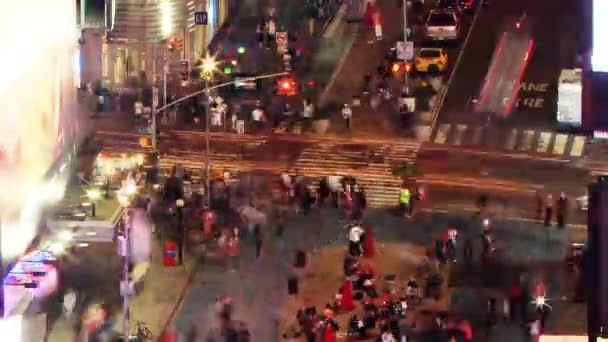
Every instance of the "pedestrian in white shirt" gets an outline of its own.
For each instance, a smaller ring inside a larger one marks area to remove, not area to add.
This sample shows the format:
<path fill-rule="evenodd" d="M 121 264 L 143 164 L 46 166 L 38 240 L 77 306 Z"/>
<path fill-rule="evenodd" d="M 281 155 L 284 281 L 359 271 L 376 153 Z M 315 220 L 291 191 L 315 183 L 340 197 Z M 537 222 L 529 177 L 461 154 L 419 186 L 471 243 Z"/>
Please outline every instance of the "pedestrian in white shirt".
<path fill-rule="evenodd" d="M 339 208 L 339 203 L 340 193 L 342 186 L 343 177 L 336 174 L 335 175 L 327 176 L 327 181 L 328 187 L 330 191 L 330 196 L 332 203 L 335 208 Z"/>
<path fill-rule="evenodd" d="M 255 130 L 259 130 L 259 129 L 263 128 L 265 118 L 265 114 L 262 108 L 258 107 L 256 107 L 252 112 L 251 114 L 253 122 L 253 126 Z"/>
<path fill-rule="evenodd" d="M 344 105 L 341 112 L 343 118 L 347 129 L 350 130 L 352 126 L 352 109 L 350 108 L 348 104 L 344 104 Z"/>
<path fill-rule="evenodd" d="M 307 120 L 311 120 L 313 116 L 314 109 L 314 105 L 312 103 L 309 99 L 305 99 L 304 101 L 302 115 L 303 119 Z"/>
<path fill-rule="evenodd" d="M 351 256 L 360 256 L 362 252 L 362 247 L 361 240 L 363 233 L 364 235 L 364 230 L 358 225 L 353 225 L 349 231 L 349 252 Z"/>

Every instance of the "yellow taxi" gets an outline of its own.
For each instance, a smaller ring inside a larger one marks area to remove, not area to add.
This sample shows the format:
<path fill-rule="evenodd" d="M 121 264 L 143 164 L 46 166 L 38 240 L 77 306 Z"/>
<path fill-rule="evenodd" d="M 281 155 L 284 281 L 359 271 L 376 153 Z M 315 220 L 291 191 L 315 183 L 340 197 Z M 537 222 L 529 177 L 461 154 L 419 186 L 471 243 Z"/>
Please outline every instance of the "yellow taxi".
<path fill-rule="evenodd" d="M 421 48 L 418 53 L 415 59 L 415 64 L 414 64 L 416 71 L 421 72 L 440 72 L 446 69 L 448 62 L 448 56 L 447 52 L 442 48 Z"/>

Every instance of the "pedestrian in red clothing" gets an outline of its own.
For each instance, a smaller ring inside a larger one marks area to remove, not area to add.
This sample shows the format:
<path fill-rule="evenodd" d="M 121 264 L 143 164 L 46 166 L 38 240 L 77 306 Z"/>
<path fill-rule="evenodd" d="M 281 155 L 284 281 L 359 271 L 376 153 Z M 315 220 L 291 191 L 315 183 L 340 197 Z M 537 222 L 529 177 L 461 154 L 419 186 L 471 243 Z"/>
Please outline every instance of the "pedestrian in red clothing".
<path fill-rule="evenodd" d="M 334 328 L 332 324 L 331 323 L 327 323 L 324 334 L 323 342 L 336 342 L 336 336 Z"/>
<path fill-rule="evenodd" d="M 367 24 L 369 26 L 373 26 L 374 24 L 374 17 L 375 9 L 373 4 L 372 1 L 367 1 L 365 16 L 365 24 Z"/>
<path fill-rule="evenodd" d="M 214 212 L 210 209 L 206 207 L 207 208 L 204 208 L 202 213 L 203 221 L 203 234 L 204 240 L 211 240 L 213 236 L 213 226 L 216 222 L 216 217 Z"/>
<path fill-rule="evenodd" d="M 371 258 L 374 257 L 375 253 L 375 242 L 372 228 L 369 224 L 366 228 L 366 232 L 364 237 L 363 246 L 363 256 L 367 258 Z"/>
<path fill-rule="evenodd" d="M 238 258 L 240 254 L 240 244 L 239 237 L 237 236 L 233 233 L 231 233 L 229 239 L 228 237 L 227 246 L 227 252 L 230 259 L 230 271 L 236 271 L 236 269 L 238 265 Z"/>
<path fill-rule="evenodd" d="M 353 285 L 351 280 L 347 279 L 346 279 L 343 285 L 342 290 L 342 296 L 340 302 L 340 309 L 344 311 L 350 311 L 354 309 L 353 294 Z"/>

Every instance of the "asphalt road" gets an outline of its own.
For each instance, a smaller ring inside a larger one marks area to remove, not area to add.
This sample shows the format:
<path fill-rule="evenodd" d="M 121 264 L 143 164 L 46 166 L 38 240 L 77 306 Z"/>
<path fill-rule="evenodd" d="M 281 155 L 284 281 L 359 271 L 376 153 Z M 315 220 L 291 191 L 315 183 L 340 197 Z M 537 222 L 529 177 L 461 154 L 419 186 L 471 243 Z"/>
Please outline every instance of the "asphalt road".
<path fill-rule="evenodd" d="M 349 52 L 342 67 L 327 91 L 327 104 L 329 108 L 352 102 L 353 96 L 362 96 L 363 82 L 365 74 L 374 75 L 384 58 L 397 41 L 403 39 L 403 9 L 397 5 L 398 1 L 385 0 L 376 2 L 377 9 L 381 12 L 383 40 L 377 42 L 373 28 L 362 22 L 358 30 L 358 35 Z M 396 128 L 399 124 L 392 116 L 396 111 L 395 103 L 384 104 L 377 110 L 372 110 L 369 106 L 369 99 L 365 96 L 362 100 L 362 106 L 355 108 L 353 117 L 355 131 L 360 130 L 362 135 L 403 137 L 403 132 Z M 433 43 L 425 40 L 422 30 L 422 26 L 414 27 L 415 24 L 421 25 L 426 21 L 426 14 L 434 2 L 426 1 L 427 6 L 422 13 L 411 10 L 408 14 L 408 22 L 413 28 L 413 39 L 415 49 L 423 47 L 444 47 L 448 52 L 448 66 L 441 74 L 446 78 L 451 73 L 459 54 L 462 44 L 446 43 Z M 463 16 L 462 23 L 462 41 L 469 30 L 473 16 L 468 14 Z M 402 72 L 395 74 L 393 87 L 397 95 L 403 84 L 405 76 Z M 417 79 L 427 76 L 413 73 L 410 77 L 412 85 L 418 83 Z"/>
<path fill-rule="evenodd" d="M 553 128 L 555 121 L 555 108 L 557 81 L 561 69 L 572 66 L 575 53 L 575 33 L 572 29 L 576 13 L 575 4 L 568 1 L 559 0 L 555 1 L 545 0 L 533 1 L 515 0 L 513 1 L 490 1 L 489 5 L 482 8 L 458 69 L 446 96 L 446 102 L 439 115 L 439 123 L 455 123 L 482 124 L 486 119 L 485 115 L 472 113 L 471 98 L 479 94 L 483 80 L 488 70 L 493 52 L 506 26 L 510 25 L 525 13 L 528 21 L 532 27 L 532 35 L 535 42 L 535 47 L 529 64 L 522 80 L 524 84 L 520 93 L 521 100 L 516 112 L 497 124 L 503 127 L 516 125 L 528 128 Z"/>

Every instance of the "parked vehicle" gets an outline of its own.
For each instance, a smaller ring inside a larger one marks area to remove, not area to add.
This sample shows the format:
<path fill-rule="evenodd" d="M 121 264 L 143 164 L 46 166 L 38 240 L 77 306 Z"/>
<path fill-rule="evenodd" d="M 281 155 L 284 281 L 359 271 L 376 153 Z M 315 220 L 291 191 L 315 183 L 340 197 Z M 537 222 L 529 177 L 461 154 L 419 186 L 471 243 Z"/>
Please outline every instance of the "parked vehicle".
<path fill-rule="evenodd" d="M 460 21 L 456 11 L 452 10 L 432 10 L 429 14 L 425 25 L 427 38 L 434 41 L 456 41 L 460 39 Z"/>

